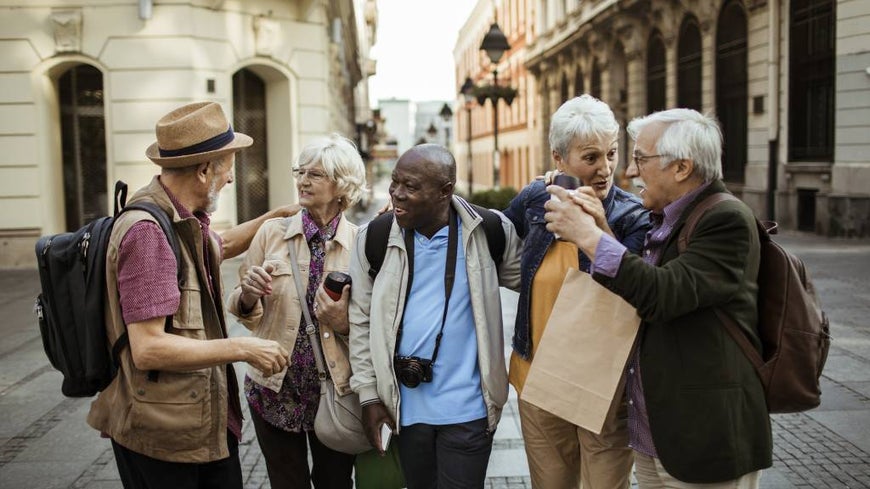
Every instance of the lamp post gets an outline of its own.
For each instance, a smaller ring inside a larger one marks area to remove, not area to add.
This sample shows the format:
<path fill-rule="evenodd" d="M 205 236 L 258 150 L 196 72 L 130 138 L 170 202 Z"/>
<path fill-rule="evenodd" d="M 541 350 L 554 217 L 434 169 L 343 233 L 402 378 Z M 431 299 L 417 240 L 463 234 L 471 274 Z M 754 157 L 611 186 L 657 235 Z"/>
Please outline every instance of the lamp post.
<path fill-rule="evenodd" d="M 493 105 L 494 120 L 493 125 L 494 150 L 493 159 L 493 171 L 494 187 L 498 188 L 500 184 L 499 173 L 500 156 L 498 149 L 498 101 L 501 96 L 498 87 L 498 64 L 504 53 L 510 49 L 510 45 L 507 41 L 506 37 L 499 27 L 496 21 L 491 25 L 480 46 L 480 50 L 485 51 L 493 65 L 493 86 L 492 94 L 489 98 Z"/>
<path fill-rule="evenodd" d="M 473 194 L 473 169 L 472 146 L 472 134 L 471 113 L 472 105 L 475 99 L 475 85 L 470 77 L 466 77 L 465 81 L 460 90 L 460 94 L 462 94 L 465 100 L 467 116 L 467 147 L 468 145 L 467 156 L 468 192 L 469 197 Z"/>
<path fill-rule="evenodd" d="M 445 102 L 440 110 L 439 114 L 444 122 L 445 140 L 445 146 L 449 148 L 450 146 L 450 141 L 449 124 L 452 118 L 453 113 L 449 105 Z"/>
<path fill-rule="evenodd" d="M 435 126 L 434 121 L 430 121 L 430 124 L 426 131 L 428 138 L 427 142 L 428 142 L 434 139 L 437 134 L 437 130 Z"/>

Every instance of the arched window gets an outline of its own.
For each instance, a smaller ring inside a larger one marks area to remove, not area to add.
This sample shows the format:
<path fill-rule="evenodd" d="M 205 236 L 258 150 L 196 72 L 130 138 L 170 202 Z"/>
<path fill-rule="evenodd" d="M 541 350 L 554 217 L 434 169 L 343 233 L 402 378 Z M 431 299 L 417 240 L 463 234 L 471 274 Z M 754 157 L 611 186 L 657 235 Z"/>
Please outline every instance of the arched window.
<path fill-rule="evenodd" d="M 599 63 L 597 58 L 594 58 L 592 68 L 590 84 L 590 94 L 595 97 L 601 99 L 601 71 Z"/>
<path fill-rule="evenodd" d="M 87 65 L 79 65 L 67 71 L 58 78 L 58 87 L 60 112 L 64 197 L 66 226 L 67 230 L 75 230 L 94 219 L 107 214 L 108 198 L 104 105 L 103 75 L 97 68 Z"/>
<path fill-rule="evenodd" d="M 727 182 L 743 183 L 747 156 L 747 122 L 748 118 L 747 65 L 747 19 L 740 1 L 732 0 L 724 5 L 718 20 L 716 40 L 716 112 L 722 127 L 724 140 L 722 161 L 723 177 Z"/>
<path fill-rule="evenodd" d="M 656 30 L 651 35 L 648 43 L 646 72 L 647 82 L 647 113 L 665 109 L 666 101 L 665 85 L 666 69 L 666 60 L 665 47 L 660 33 Z"/>
<path fill-rule="evenodd" d="M 560 100 L 562 104 L 567 101 L 569 97 L 569 93 L 568 80 L 567 75 L 563 72 L 562 74 L 560 92 Z"/>
<path fill-rule="evenodd" d="M 624 46 L 618 40 L 614 45 L 608 66 L 610 74 L 611 97 L 610 104 L 620 127 L 626 128 L 628 100 L 628 73 Z M 624 181 L 624 172 L 628 162 L 629 146 L 627 131 L 620 131 L 619 142 L 619 169 L 617 173 L 617 181 Z"/>
<path fill-rule="evenodd" d="M 233 103 L 234 129 L 252 137 L 254 141 L 252 146 L 236 154 L 236 165 L 237 217 L 239 223 L 256 217 L 267 211 L 269 206 L 267 146 L 266 99 L 265 81 L 248 69 L 241 69 L 233 75 Z"/>
<path fill-rule="evenodd" d="M 791 0 L 790 6 L 789 81 L 789 159 L 797 161 L 833 161 L 834 150 L 835 42 L 835 2 L 831 0 Z"/>
<path fill-rule="evenodd" d="M 678 49 L 677 103 L 679 107 L 689 108 L 702 111 L 701 85 L 702 69 L 701 36 L 697 20 L 692 16 L 687 16 L 682 23 L 679 36 Z"/>
<path fill-rule="evenodd" d="M 575 96 L 579 96 L 585 93 L 585 83 L 582 70 L 578 66 L 575 72 L 574 83 L 574 92 Z"/>

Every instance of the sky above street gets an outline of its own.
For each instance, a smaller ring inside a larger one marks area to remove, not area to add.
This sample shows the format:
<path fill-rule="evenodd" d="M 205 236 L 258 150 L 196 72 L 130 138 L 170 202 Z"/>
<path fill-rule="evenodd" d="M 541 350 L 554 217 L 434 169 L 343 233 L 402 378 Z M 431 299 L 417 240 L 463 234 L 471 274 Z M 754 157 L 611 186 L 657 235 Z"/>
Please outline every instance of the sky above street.
<path fill-rule="evenodd" d="M 455 65 L 453 53 L 459 31 L 475 5 L 476 0 L 378 0 L 379 17 L 376 43 L 372 49 L 372 57 L 377 60 L 377 74 L 369 78 L 370 102 L 374 108 L 379 99 L 396 98 L 416 101 L 437 100 L 452 100 L 455 96 Z"/>

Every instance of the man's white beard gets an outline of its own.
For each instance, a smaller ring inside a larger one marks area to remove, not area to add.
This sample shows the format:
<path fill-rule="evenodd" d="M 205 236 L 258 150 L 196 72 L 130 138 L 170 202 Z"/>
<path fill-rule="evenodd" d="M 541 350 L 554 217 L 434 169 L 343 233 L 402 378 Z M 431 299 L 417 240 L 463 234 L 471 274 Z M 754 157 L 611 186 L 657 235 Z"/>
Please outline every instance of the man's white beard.
<path fill-rule="evenodd" d="M 206 213 L 210 214 L 214 213 L 217 209 L 219 196 L 218 182 L 217 178 L 213 178 L 209 185 L 208 198 Z"/>

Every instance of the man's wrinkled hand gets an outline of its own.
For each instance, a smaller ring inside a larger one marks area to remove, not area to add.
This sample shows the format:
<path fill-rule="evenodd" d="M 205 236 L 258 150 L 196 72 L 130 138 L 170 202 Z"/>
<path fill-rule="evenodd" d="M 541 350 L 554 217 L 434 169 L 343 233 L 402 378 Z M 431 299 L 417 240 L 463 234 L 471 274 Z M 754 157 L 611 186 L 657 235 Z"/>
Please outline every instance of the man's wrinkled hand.
<path fill-rule="evenodd" d="M 550 200 L 545 205 L 546 212 L 545 217 L 547 230 L 559 235 L 564 240 L 573 243 L 583 250 L 591 259 L 594 255 L 594 248 L 603 232 L 596 224 L 594 217 L 586 212 L 583 207 L 575 202 L 573 196 L 577 192 L 567 190 L 558 186 L 552 185 L 547 187 L 547 191 L 558 198 L 558 201 Z M 591 245 L 591 255 L 589 249 Z"/>
<path fill-rule="evenodd" d="M 243 357 L 245 361 L 255 368 L 260 371 L 266 376 L 270 376 L 282 371 L 287 366 L 288 362 L 289 352 L 276 341 L 259 338 L 251 336 L 249 337 L 237 337 L 233 339 L 240 344 L 244 353 Z"/>

